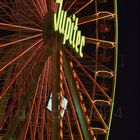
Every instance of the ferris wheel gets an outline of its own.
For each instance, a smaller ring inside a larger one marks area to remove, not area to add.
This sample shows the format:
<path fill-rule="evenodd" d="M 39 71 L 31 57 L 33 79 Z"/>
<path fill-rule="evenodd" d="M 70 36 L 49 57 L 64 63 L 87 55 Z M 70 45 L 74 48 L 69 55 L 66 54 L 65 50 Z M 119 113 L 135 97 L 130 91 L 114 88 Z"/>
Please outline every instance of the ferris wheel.
<path fill-rule="evenodd" d="M 118 32 L 117 9 L 117 0 L 0 0 L 0 140 L 77 140 L 108 140 L 111 124 L 115 95 L 118 49 Z"/>

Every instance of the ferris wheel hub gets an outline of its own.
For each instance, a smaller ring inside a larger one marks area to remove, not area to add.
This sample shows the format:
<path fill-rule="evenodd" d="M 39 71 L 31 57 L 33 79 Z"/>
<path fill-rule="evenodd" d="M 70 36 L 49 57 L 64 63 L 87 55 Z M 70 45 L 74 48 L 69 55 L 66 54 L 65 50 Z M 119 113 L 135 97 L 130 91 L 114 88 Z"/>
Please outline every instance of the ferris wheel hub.
<path fill-rule="evenodd" d="M 54 37 L 53 24 L 53 13 L 55 12 L 51 11 L 47 11 L 49 12 L 46 14 L 44 18 L 44 22 L 43 27 L 44 25 L 43 30 L 44 41 L 45 40 L 50 39 L 53 35 Z"/>

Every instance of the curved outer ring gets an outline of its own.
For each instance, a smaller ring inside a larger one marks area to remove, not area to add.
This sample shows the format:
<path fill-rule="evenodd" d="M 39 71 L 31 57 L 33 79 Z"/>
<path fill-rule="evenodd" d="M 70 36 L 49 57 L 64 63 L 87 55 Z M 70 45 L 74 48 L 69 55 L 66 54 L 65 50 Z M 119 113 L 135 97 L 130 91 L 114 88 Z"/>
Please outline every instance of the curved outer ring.
<path fill-rule="evenodd" d="M 109 134 L 111 126 L 113 114 L 114 105 L 116 90 L 116 86 L 117 76 L 117 72 L 118 58 L 118 11 L 117 0 L 114 0 L 115 10 L 114 11 L 116 16 L 114 17 L 116 17 L 115 20 L 115 31 L 116 29 L 115 33 L 116 31 L 115 36 L 116 48 L 115 53 L 116 51 L 115 56 L 115 58 L 114 62 L 115 66 L 114 67 L 114 80 L 113 89 L 112 104 L 110 112 L 110 117 L 108 125 L 108 130 L 105 140 L 108 140 L 109 138 Z"/>

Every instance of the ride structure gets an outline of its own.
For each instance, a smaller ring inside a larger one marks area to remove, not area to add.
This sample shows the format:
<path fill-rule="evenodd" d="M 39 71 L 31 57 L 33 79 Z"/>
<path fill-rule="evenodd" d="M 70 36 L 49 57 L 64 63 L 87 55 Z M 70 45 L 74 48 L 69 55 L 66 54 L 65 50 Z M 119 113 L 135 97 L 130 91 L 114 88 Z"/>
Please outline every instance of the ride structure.
<path fill-rule="evenodd" d="M 0 140 L 59 140 L 108 140 L 111 124 L 115 95 L 118 49 L 118 31 L 117 8 L 117 0 L 0 0 Z"/>

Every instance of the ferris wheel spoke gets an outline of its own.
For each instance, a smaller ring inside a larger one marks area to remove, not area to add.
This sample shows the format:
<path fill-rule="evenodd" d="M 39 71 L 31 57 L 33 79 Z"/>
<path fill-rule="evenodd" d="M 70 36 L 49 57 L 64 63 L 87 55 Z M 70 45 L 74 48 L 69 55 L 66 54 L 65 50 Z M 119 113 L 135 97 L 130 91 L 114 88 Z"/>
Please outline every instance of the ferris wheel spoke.
<path fill-rule="evenodd" d="M 4 0 L 4 3 L 8 5 L 9 4 L 10 4 L 12 8 L 16 8 L 15 2 L 14 2 L 11 0 L 8 1 Z"/>
<path fill-rule="evenodd" d="M 0 48 L 9 46 L 10 45 L 16 44 L 24 41 L 30 40 L 34 38 L 37 38 L 42 36 L 42 34 L 39 34 L 25 38 L 14 41 L 0 45 Z"/>
<path fill-rule="evenodd" d="M 44 71 L 45 73 L 44 78 L 45 76 L 44 83 L 44 89 L 43 93 L 44 93 L 43 97 L 42 106 L 42 115 L 41 128 L 40 140 L 43 140 L 44 138 L 44 133 L 45 129 L 44 131 L 45 127 L 45 123 L 46 109 L 46 102 L 48 97 L 46 96 L 47 90 L 47 85 L 48 75 L 47 71 L 48 67 L 48 63 L 46 63 L 45 66 Z"/>
<path fill-rule="evenodd" d="M 4 8 L 0 7 L 1 10 L 2 8 L 2 10 L 11 20 L 12 21 L 15 23 L 15 20 L 14 22 L 12 14 L 9 14 Z"/>
<path fill-rule="evenodd" d="M 22 8 L 15 9 L 15 12 L 18 12 L 20 15 L 21 17 L 22 15 L 30 22 L 31 20 L 33 24 L 34 22 L 34 26 L 36 24 L 39 28 L 43 28 L 42 27 L 43 22 L 39 14 L 38 13 L 38 12 L 34 6 L 34 5 L 31 1 L 21 0 L 21 5 L 22 7 L 26 7 L 26 9 L 20 9 Z M 25 22 L 23 19 L 23 23 L 25 23 Z M 31 12 L 30 13 L 30 14 L 27 13 Z M 19 16 L 18 19 L 19 21 Z M 37 6 L 37 3 L 36 4 Z"/>
<path fill-rule="evenodd" d="M 28 64 L 32 59 L 37 52 L 41 47 L 43 45 L 39 45 L 41 46 L 37 48 L 30 57 L 27 61 L 21 68 L 16 75 L 12 80 L 7 87 L 0 95 L 0 99 L 5 95 L 8 90 L 14 82 L 19 76 L 23 71 Z"/>
<path fill-rule="evenodd" d="M 111 41 L 103 40 L 94 38 L 86 37 L 86 43 L 95 44 L 99 43 L 97 44 L 101 43 L 105 43 L 105 45 L 107 45 L 111 48 L 115 47 L 116 43 Z"/>
<path fill-rule="evenodd" d="M 91 0 L 88 2 L 83 6 L 75 12 L 73 13 L 76 14 L 80 12 L 90 4 L 95 0 Z"/>
<path fill-rule="evenodd" d="M 32 0 L 32 2 L 35 8 L 40 16 L 41 19 L 43 19 L 43 16 L 41 12 L 35 3 L 34 0 Z"/>
<path fill-rule="evenodd" d="M 47 140 L 51 140 L 51 115 L 49 111 L 48 113 L 46 113 L 47 118 L 46 121 L 46 128 Z"/>
<path fill-rule="evenodd" d="M 75 72 L 76 77 L 79 84 L 84 92 L 84 93 L 87 97 L 91 103 L 92 105 L 93 103 L 93 101 L 85 87 L 82 82 L 78 76 L 79 75 Z"/>
<path fill-rule="evenodd" d="M 20 2 L 22 1 L 19 1 L 15 0 L 14 3 L 14 5 L 13 5 L 15 9 L 20 9 Z M 10 2 L 13 3 L 13 1 Z M 7 4 L 8 4 L 8 3 L 7 2 Z"/>
<path fill-rule="evenodd" d="M 44 6 L 45 10 L 45 15 L 47 12 L 47 4 L 46 0 L 41 0 L 44 2 L 42 2 Z"/>
<path fill-rule="evenodd" d="M 112 18 L 110 19 L 114 18 L 115 14 L 104 11 L 100 12 L 96 13 L 98 14 L 94 14 L 92 15 L 79 18 L 79 22 L 78 25 L 81 25 L 96 21 L 103 19 L 107 19 Z"/>
<path fill-rule="evenodd" d="M 79 122 L 76 114 L 76 110 L 73 103 L 70 93 L 68 85 L 64 76 L 63 74 L 65 89 L 66 87 L 66 93 L 68 97 L 69 102 L 74 116 L 75 122 L 76 120 L 76 125 L 80 138 L 80 140 L 83 140 L 82 130 L 81 130 Z"/>
<path fill-rule="evenodd" d="M 3 12 L 5 12 L 8 17 L 9 15 L 6 11 L 5 9 L 4 11 L 4 8 L 8 8 L 9 7 L 7 2 L 0 2 L 1 4 L 0 8 L 1 8 Z M 13 16 L 14 18 L 12 11 L 10 15 L 11 16 Z M 11 19 L 14 23 L 15 21 L 14 22 L 12 17 Z M 13 5 L 12 1 L 11 3 L 10 1 L 11 5 Z M 9 9 L 10 11 L 12 10 L 10 9 Z"/>
<path fill-rule="evenodd" d="M 2 18 L 0 14 L 0 21 L 4 22 L 5 23 L 10 24 L 10 22 L 9 22 L 5 19 L 3 17 Z"/>
<path fill-rule="evenodd" d="M 40 40 L 29 47 L 24 51 L 14 58 L 1 68 L 0 69 L 0 73 L 2 71 L 11 64 L 13 63 L 24 55 L 33 48 L 39 44 L 42 40 L 41 38 Z"/>
<path fill-rule="evenodd" d="M 39 6 L 42 12 L 43 16 L 45 15 L 45 7 L 44 0 L 40 0 L 40 3 L 39 0 L 37 0 Z"/>
<path fill-rule="evenodd" d="M 31 119 L 34 107 L 36 99 L 38 93 L 40 78 L 41 80 L 41 76 L 40 74 L 36 87 L 35 94 L 33 98 L 33 100 L 30 111 L 28 112 L 30 112 L 29 115 L 25 128 L 26 128 L 23 136 L 23 140 L 26 140 L 26 138 L 29 126 Z"/>
<path fill-rule="evenodd" d="M 47 72 L 48 64 L 46 61 L 44 68 L 44 77 L 43 75 L 44 79 L 43 88 L 42 103 L 42 106 L 41 104 L 42 108 L 42 112 L 41 115 L 42 117 L 41 126 L 39 131 L 41 131 L 40 135 L 38 136 L 40 136 L 40 140 L 43 140 L 44 138 L 45 125 L 46 111 L 46 102 L 49 98 L 50 97 L 46 95 L 47 91 L 47 82 L 48 76 Z"/>
<path fill-rule="evenodd" d="M 81 86 L 84 93 L 87 97 L 89 100 L 91 104 L 94 108 L 96 112 L 99 117 L 99 118 L 103 124 L 106 130 L 107 128 L 108 130 L 108 127 L 103 118 L 99 112 L 95 105 L 96 101 L 99 101 L 99 100 L 93 100 L 90 96 L 82 82 L 76 73 L 75 73 L 78 81 Z M 100 102 L 108 104 L 110 107 L 111 103 L 109 101 L 105 100 L 100 100 L 101 101 Z"/>
<path fill-rule="evenodd" d="M 9 115 L 12 111 L 14 109 L 15 105 L 18 100 L 17 99 L 18 99 L 18 97 L 21 97 L 23 88 L 25 86 L 26 80 L 29 78 L 29 76 L 31 74 L 32 71 L 34 66 L 33 65 L 30 71 L 23 83 L 24 82 L 21 88 L 20 88 L 19 93 L 17 93 L 13 101 L 9 107 L 7 113 L 5 114 L 5 119 L 2 121 L 2 123 L 0 124 L 0 131 L 2 128 L 6 120 L 7 120 L 8 117 L 9 117 Z M 10 129 L 11 127 L 8 128 L 9 130 L 10 131 Z M 15 123 L 15 121 L 12 122 Z M 12 133 L 12 132 L 9 132 L 9 133 Z M 30 83 L 31 86 L 31 83 Z M 35 62 L 34 63 L 35 64 Z M 37 71 L 37 70 L 36 71 Z M 17 111 L 18 112 L 18 111 Z M 17 116 L 17 115 L 16 115 Z M 19 120 L 18 121 L 19 121 Z M 11 123 L 12 124 L 12 123 Z M 12 126 L 12 125 L 11 125 Z"/>
<path fill-rule="evenodd" d="M 108 67 L 100 62 L 99 61 L 97 67 L 99 64 L 99 67 L 101 67 L 108 71 L 108 72 L 112 72 L 112 70 Z M 93 58 L 89 56 L 88 57 L 86 53 L 85 56 L 86 56 L 93 61 L 94 61 L 97 60 Z M 94 71 L 90 68 L 86 68 L 89 70 L 92 72 L 98 73 L 96 72 L 98 71 Z M 96 61 L 96 62 L 97 62 L 98 61 Z"/>
<path fill-rule="evenodd" d="M 65 51 L 70 55 L 72 60 L 85 72 L 85 70 L 84 66 L 82 66 L 84 65 L 80 63 L 74 56 L 75 55 L 72 55 L 65 47 Z M 94 73 L 96 72 L 94 71 L 89 68 L 87 69 L 89 70 Z M 86 71 L 88 74 L 89 76 L 90 74 Z"/>
<path fill-rule="evenodd" d="M 9 116 L 9 115 L 12 111 L 17 101 L 17 100 L 22 94 L 23 87 L 25 86 L 26 82 L 29 78 L 30 74 L 31 75 L 35 65 L 36 61 L 35 60 L 31 68 L 28 73 L 27 73 L 25 77 L 26 77 L 23 82 L 22 86 L 20 87 L 19 91 L 16 95 L 13 101 L 9 107 L 7 113 L 6 111 L 4 119 L 1 123 L 0 121 L 0 130 L 1 130 L 4 124 Z M 40 56 L 36 57 L 36 59 L 40 58 L 38 57 Z M 38 70 L 37 68 L 36 71 Z M 41 56 L 41 53 L 40 54 Z"/>
<path fill-rule="evenodd" d="M 44 71 L 42 76 L 41 74 L 41 80 L 39 93 L 37 94 L 39 94 L 39 98 L 37 104 L 37 109 L 35 115 L 36 113 L 35 118 L 34 127 L 33 131 L 33 135 L 32 140 L 35 140 L 35 138 L 37 130 L 38 120 L 39 122 L 38 118 L 39 120 L 39 116 L 40 112 L 39 112 L 41 105 L 42 94 L 43 92 L 42 93 L 43 89 L 44 77 L 43 78 L 44 73 Z"/>
<path fill-rule="evenodd" d="M 67 13 L 73 5 L 74 5 L 77 0 L 74 0 L 67 9 Z"/>
<path fill-rule="evenodd" d="M 69 0 L 65 0 L 64 3 L 63 7 L 65 10 L 66 5 L 68 4 Z"/>
<path fill-rule="evenodd" d="M 98 117 L 102 123 L 106 131 L 107 129 L 108 131 L 108 127 L 103 118 L 99 111 L 95 105 L 93 105 L 93 106 Z"/>
<path fill-rule="evenodd" d="M 42 6 L 42 1 L 40 0 L 41 1 L 37 0 L 36 1 L 37 3 L 39 8 L 42 15 L 43 17 L 45 15 L 44 6 L 43 4 Z"/>
<path fill-rule="evenodd" d="M 41 29 L 42 29 L 42 22 L 43 24 L 42 19 L 40 21 L 38 16 L 36 19 L 39 20 L 38 22 L 34 21 L 34 19 L 30 17 L 27 16 L 27 14 L 23 13 L 20 11 L 15 10 L 16 14 L 19 15 L 24 18 L 23 22 L 22 22 L 24 25 L 25 21 L 29 23 L 27 24 L 31 24 Z M 19 16 L 17 16 L 17 21 L 19 21 Z"/>
<path fill-rule="evenodd" d="M 17 9 L 18 8 L 16 0 L 15 1 L 11 0 L 10 1 L 11 6 L 13 9 Z M 6 3 L 6 0 L 5 1 L 5 3 L 8 5 L 9 2 L 7 1 Z"/>
<path fill-rule="evenodd" d="M 33 80 L 30 85 L 30 87 L 28 86 L 27 92 L 28 96 L 28 100 L 23 99 L 20 103 L 19 108 L 20 109 L 22 110 L 24 107 L 24 106 L 27 107 L 27 103 L 28 103 L 32 95 L 31 93 L 32 93 L 36 85 L 38 79 L 41 72 L 44 67 L 44 64 L 41 62 L 36 60 L 42 60 L 42 57 L 44 60 L 44 56 L 46 59 L 46 56 L 44 52 L 44 51 L 43 49 L 35 59 L 34 62 L 35 66 L 34 64 L 35 68 L 37 63 L 39 64 L 37 68 L 35 70 L 34 76 L 35 76 Z M 9 125 L 7 136 L 11 136 L 12 135 L 16 132 L 16 128 L 18 127 L 20 120 L 16 118 L 18 112 L 17 111 L 16 115 L 10 124 L 10 127 Z M 11 127 L 14 126 L 14 128 Z M 15 123 L 16 121 L 16 125 Z M 28 91 L 29 90 L 31 91 Z M 28 94 L 29 93 L 31 94 Z"/>
<path fill-rule="evenodd" d="M 66 115 L 67 123 L 69 124 L 67 124 L 69 131 L 71 139 L 72 140 L 74 140 L 74 138 L 71 125 L 69 114 L 67 109 L 66 111 Z"/>
<path fill-rule="evenodd" d="M 16 38 L 18 36 L 15 34 L 9 34 L 7 35 L 6 35 L 2 36 L 4 35 L 0 36 L 0 40 L 7 40 L 9 38 Z"/>
<path fill-rule="evenodd" d="M 96 80 L 92 78 L 92 77 L 82 65 L 77 61 L 71 53 L 67 50 L 66 51 L 66 47 L 65 50 L 69 55 L 69 57 L 70 55 L 72 59 L 76 61 L 79 66 L 87 76 L 88 77 L 90 78 L 97 87 L 108 100 L 110 103 L 112 100 L 108 95 L 97 82 Z"/>
<path fill-rule="evenodd" d="M 30 30 L 30 31 L 38 31 L 38 32 L 43 32 L 44 31 L 36 28 L 31 28 L 31 27 L 21 26 L 21 25 L 15 25 L 15 24 L 6 24 L 6 23 L 2 23 L 2 22 L 0 22 L 0 29 L 2 25 L 2 27 L 7 27 L 3 29 L 9 29 L 10 30 L 9 28 L 13 28 L 13 29 L 11 29 L 11 30 L 15 30 L 15 29 L 26 29 L 26 30 Z M 8 27 L 10 27 L 8 28 Z"/>
<path fill-rule="evenodd" d="M 37 15 L 37 14 L 28 3 L 24 0 L 22 0 L 24 4 L 28 7 L 29 11 L 31 11 L 31 12 L 37 19 L 41 24 L 42 21 L 39 15 Z"/>
<path fill-rule="evenodd" d="M 19 11 L 16 10 L 11 8 L 11 7 L 0 1 L 0 4 L 5 6 L 6 7 L 10 10 L 12 11 L 10 12 L 14 12 L 18 15 L 22 17 L 23 17 L 23 19 L 29 22 L 30 23 L 31 23 L 36 26 L 40 28 L 40 27 L 43 28 L 41 26 L 33 21 L 25 15 Z"/>
<path fill-rule="evenodd" d="M 63 53 L 63 62 L 64 70 L 66 77 L 67 78 L 71 93 L 74 104 L 75 105 L 78 117 L 81 127 L 84 137 L 88 139 L 86 140 L 90 140 L 90 135 L 87 127 L 88 127 L 83 113 L 82 109 L 80 105 L 80 101 L 79 100 L 77 91 L 76 84 L 74 80 L 73 73 L 72 75 L 71 67 L 67 60 L 66 55 L 63 48 L 62 47 Z"/>

